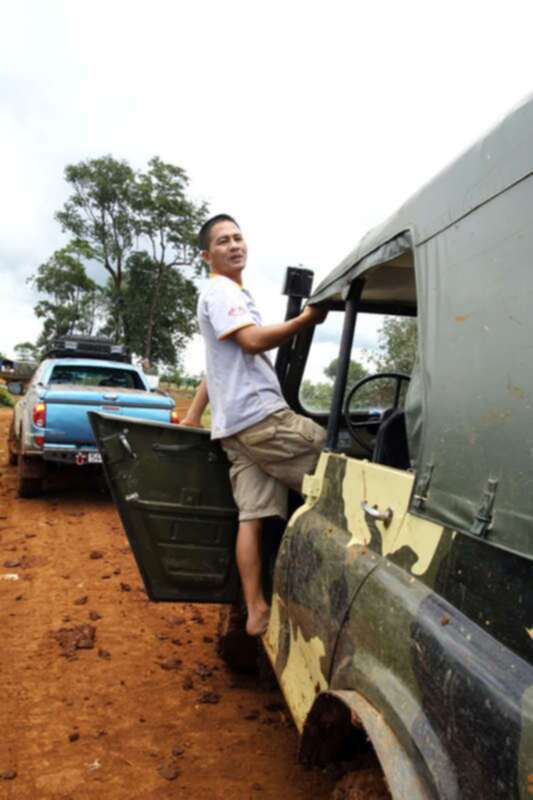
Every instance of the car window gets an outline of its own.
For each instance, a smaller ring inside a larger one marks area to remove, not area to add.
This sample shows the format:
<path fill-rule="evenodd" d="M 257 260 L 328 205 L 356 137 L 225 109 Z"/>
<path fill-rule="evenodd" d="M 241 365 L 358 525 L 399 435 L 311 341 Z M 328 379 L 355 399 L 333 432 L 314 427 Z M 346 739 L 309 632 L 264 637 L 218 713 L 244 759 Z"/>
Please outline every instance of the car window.
<path fill-rule="evenodd" d="M 146 389 L 136 371 L 119 368 L 101 366 L 55 365 L 50 378 L 50 384 L 61 384 L 113 388 L 138 389 Z"/>
<path fill-rule="evenodd" d="M 413 367 L 416 351 L 417 331 L 415 318 L 390 315 L 359 313 L 357 320 L 350 361 L 347 384 L 347 393 L 361 379 L 377 373 L 394 371 L 410 374 Z M 306 410 L 327 412 L 330 408 L 337 365 L 344 316 L 343 312 L 331 312 L 323 325 L 317 326 L 312 346 L 308 357 L 300 390 L 300 401 Z M 392 380 L 371 381 L 354 394 L 351 410 L 381 410 L 392 405 L 397 383 Z M 402 393 L 406 392 L 407 384 L 403 384 Z"/>

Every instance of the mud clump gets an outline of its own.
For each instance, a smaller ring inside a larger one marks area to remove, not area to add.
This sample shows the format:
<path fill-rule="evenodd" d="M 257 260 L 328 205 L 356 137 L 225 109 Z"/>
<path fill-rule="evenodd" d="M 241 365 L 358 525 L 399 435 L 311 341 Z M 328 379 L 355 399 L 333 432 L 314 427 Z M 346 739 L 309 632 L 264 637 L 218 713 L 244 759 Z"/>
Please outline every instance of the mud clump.
<path fill-rule="evenodd" d="M 75 599 L 73 604 L 76 605 L 80 606 L 85 605 L 88 601 L 88 595 L 78 597 L 76 600 Z"/>
<path fill-rule="evenodd" d="M 164 670 L 170 671 L 172 670 L 176 670 L 180 668 L 182 664 L 182 660 L 178 658 L 168 658 L 160 663 L 160 667 Z"/>
<path fill-rule="evenodd" d="M 220 702 L 221 696 L 215 692 L 208 691 L 203 693 L 202 693 L 198 699 L 198 702 L 202 704 L 217 704 Z"/>
<path fill-rule="evenodd" d="M 98 560 L 103 558 L 103 554 L 100 550 L 94 550 L 90 552 L 89 557 L 92 560 Z"/>
<path fill-rule="evenodd" d="M 179 777 L 181 770 L 173 759 L 164 763 L 159 767 L 158 772 L 160 776 L 169 781 L 172 781 Z"/>
<path fill-rule="evenodd" d="M 94 626 L 87 624 L 84 624 L 70 628 L 62 628 L 52 633 L 61 648 L 61 655 L 69 659 L 74 658 L 77 650 L 90 649 L 94 648 L 95 642 L 96 630 Z"/>
<path fill-rule="evenodd" d="M 194 672 L 203 680 L 205 680 L 213 675 L 213 670 L 208 667 L 202 663 L 197 663 L 196 668 L 195 666 Z"/>

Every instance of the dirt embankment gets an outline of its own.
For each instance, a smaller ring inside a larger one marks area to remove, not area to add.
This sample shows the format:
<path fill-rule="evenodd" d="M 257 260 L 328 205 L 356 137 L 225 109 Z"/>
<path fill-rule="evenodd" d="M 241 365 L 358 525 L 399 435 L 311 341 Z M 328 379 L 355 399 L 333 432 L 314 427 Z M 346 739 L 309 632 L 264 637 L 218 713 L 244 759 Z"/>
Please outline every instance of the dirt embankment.
<path fill-rule="evenodd" d="M 5 440 L 11 411 L 2 409 L 0 413 L 0 622 L 2 645 L 0 657 L 0 797 L 15 800 L 165 800 L 176 798 L 240 800 L 246 798 L 295 800 L 329 798 L 334 779 L 318 771 L 306 771 L 296 762 L 297 736 L 279 693 L 260 691 L 254 679 L 234 676 L 215 655 L 214 641 L 218 611 L 217 607 L 149 603 L 111 500 L 91 486 L 82 492 L 65 489 L 36 500 L 15 500 L 15 468 L 6 466 Z"/>

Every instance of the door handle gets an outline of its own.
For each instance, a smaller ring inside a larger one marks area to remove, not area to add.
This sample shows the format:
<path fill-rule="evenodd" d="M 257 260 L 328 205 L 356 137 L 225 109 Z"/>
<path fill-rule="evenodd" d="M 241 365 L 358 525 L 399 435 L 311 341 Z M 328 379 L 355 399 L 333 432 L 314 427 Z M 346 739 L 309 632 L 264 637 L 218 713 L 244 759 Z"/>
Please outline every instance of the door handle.
<path fill-rule="evenodd" d="M 172 453 L 178 454 L 184 452 L 192 450 L 202 451 L 207 452 L 207 448 L 202 446 L 195 443 L 176 445 L 178 444 L 171 445 L 167 445 L 155 442 L 152 446 L 152 449 L 157 452 Z"/>
<path fill-rule="evenodd" d="M 370 516 L 372 519 L 377 520 L 383 521 L 386 527 L 391 523 L 393 516 L 393 510 L 389 507 L 383 512 L 379 511 L 378 506 L 372 506 L 366 501 L 361 501 L 361 507 L 366 515 Z"/>

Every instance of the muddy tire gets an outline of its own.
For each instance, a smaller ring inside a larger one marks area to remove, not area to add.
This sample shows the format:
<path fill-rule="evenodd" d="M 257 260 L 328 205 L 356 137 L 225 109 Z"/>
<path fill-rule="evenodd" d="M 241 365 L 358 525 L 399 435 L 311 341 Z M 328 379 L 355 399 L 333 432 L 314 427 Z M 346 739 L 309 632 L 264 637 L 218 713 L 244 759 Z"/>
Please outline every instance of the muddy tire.
<path fill-rule="evenodd" d="M 246 634 L 246 610 L 243 602 L 232 605 L 222 606 L 220 611 L 217 634 L 217 652 L 231 670 L 242 673 L 255 674 L 258 670 L 258 643 L 257 639 Z"/>
<path fill-rule="evenodd" d="M 43 489 L 43 483 L 46 472 L 46 465 L 41 461 L 37 459 L 19 455 L 18 460 L 17 483 L 16 491 L 19 498 L 30 498 L 35 497 L 41 494 Z"/>
<path fill-rule="evenodd" d="M 18 461 L 18 445 L 15 432 L 15 419 L 13 414 L 10 425 L 8 435 L 7 447 L 8 455 L 8 463 L 13 466 L 17 465 Z"/>
<path fill-rule="evenodd" d="M 391 800 L 391 796 L 388 790 L 383 774 L 379 768 L 372 768 L 368 769 L 363 769 L 345 774 L 342 779 L 338 782 L 332 795 L 331 800 Z"/>

